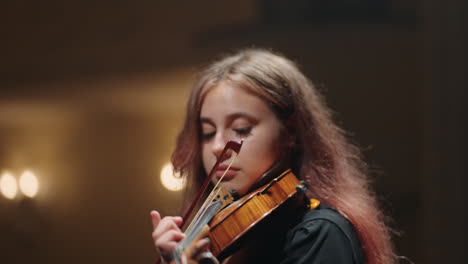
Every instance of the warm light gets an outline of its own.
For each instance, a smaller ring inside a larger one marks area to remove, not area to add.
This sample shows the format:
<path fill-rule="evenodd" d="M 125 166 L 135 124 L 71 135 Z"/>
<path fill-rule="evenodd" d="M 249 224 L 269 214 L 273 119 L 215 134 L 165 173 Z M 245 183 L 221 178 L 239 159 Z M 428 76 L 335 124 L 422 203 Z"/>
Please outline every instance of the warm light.
<path fill-rule="evenodd" d="M 24 195 L 28 197 L 35 197 L 38 191 L 39 185 L 37 177 L 30 171 L 25 171 L 21 176 L 19 180 L 19 185 L 20 189 Z"/>
<path fill-rule="evenodd" d="M 173 167 L 171 163 L 166 163 L 168 164 L 164 165 L 161 171 L 161 181 L 164 187 L 171 191 L 177 191 L 182 190 L 185 186 L 185 180 L 178 175 L 176 174 L 175 176 L 173 169 Z"/>
<path fill-rule="evenodd" d="M 1 177 L 0 180 L 0 190 L 1 192 L 6 198 L 11 199 L 15 198 L 16 194 L 17 194 L 18 188 L 16 180 L 10 173 L 6 172 L 4 172 Z"/>

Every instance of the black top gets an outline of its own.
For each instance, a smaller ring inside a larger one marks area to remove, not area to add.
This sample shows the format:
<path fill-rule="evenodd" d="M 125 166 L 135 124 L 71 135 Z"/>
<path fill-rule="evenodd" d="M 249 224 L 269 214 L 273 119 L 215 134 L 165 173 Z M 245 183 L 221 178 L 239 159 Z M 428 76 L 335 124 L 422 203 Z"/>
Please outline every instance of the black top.
<path fill-rule="evenodd" d="M 352 225 L 348 220 L 335 210 L 323 204 L 317 208 L 310 211 L 303 216 L 302 221 L 287 232 L 283 250 L 281 264 L 320 263 L 338 263 L 342 264 L 351 263 L 364 263 L 364 255 L 359 241 Z"/>
<path fill-rule="evenodd" d="M 295 264 L 358 264 L 365 263 L 365 258 L 359 241 L 352 225 L 347 219 L 334 209 L 326 205 L 322 204 L 314 210 L 308 211 L 304 214 L 290 221 L 283 221 L 278 225 L 269 225 L 258 233 L 254 239 L 250 240 L 249 245 L 235 255 L 226 263 L 262 263 Z"/>

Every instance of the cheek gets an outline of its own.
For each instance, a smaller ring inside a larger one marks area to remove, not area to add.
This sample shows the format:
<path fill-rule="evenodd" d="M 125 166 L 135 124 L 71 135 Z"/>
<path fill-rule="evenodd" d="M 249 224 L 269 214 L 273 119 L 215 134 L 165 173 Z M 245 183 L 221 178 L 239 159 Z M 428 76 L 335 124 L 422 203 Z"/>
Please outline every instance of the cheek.
<path fill-rule="evenodd" d="M 201 152 L 202 158 L 201 156 L 202 162 L 202 164 L 206 173 L 208 174 L 209 170 L 208 172 L 209 168 L 208 168 L 210 165 L 209 156 L 207 152 L 207 148 L 202 146 L 201 148 Z"/>
<path fill-rule="evenodd" d="M 267 157 L 270 159 L 274 159 L 276 160 L 280 155 L 281 147 L 281 135 L 280 131 L 275 132 L 277 133 L 270 133 L 270 137 L 265 137 L 262 143 L 263 150 L 265 157 Z"/>
<path fill-rule="evenodd" d="M 280 156 L 279 149 L 279 144 L 277 135 L 273 135 L 272 137 L 264 138 L 258 140 L 255 148 L 249 149 L 249 151 L 244 151 L 247 156 L 246 159 L 250 160 L 249 164 L 255 167 L 253 170 L 258 173 L 262 174 L 272 166 L 277 161 Z"/>
<path fill-rule="evenodd" d="M 262 153 L 259 153 L 259 157 L 262 157 L 261 162 L 263 165 L 263 167 L 265 167 L 269 168 L 272 164 L 272 163 L 276 162 L 279 156 L 279 154 L 276 145 L 274 145 L 273 143 L 271 144 L 266 145 L 264 149 L 262 149 Z"/>

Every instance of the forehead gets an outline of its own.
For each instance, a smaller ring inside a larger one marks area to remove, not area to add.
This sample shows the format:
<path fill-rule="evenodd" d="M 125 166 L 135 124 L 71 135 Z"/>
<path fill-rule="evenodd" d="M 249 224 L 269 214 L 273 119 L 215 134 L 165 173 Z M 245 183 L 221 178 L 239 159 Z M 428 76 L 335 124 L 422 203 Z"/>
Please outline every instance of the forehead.
<path fill-rule="evenodd" d="M 259 117 L 273 115 L 273 113 L 265 102 L 258 96 L 244 88 L 234 86 L 228 82 L 222 82 L 207 91 L 202 102 L 200 116 L 203 117 L 213 117 L 232 114 L 238 112 L 245 112 Z"/>

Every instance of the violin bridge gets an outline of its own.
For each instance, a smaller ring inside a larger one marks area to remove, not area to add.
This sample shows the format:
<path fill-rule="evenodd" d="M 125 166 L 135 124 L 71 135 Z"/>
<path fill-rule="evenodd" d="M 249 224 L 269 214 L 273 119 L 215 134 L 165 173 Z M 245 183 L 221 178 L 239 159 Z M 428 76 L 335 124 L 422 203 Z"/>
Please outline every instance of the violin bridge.
<path fill-rule="evenodd" d="M 219 187 L 219 190 L 216 191 L 217 193 L 215 197 L 213 198 L 213 202 L 216 201 L 221 201 L 222 203 L 222 207 L 221 205 L 220 209 L 224 208 L 234 202 L 235 199 L 234 198 L 232 194 L 227 190 L 225 188 Z"/>

